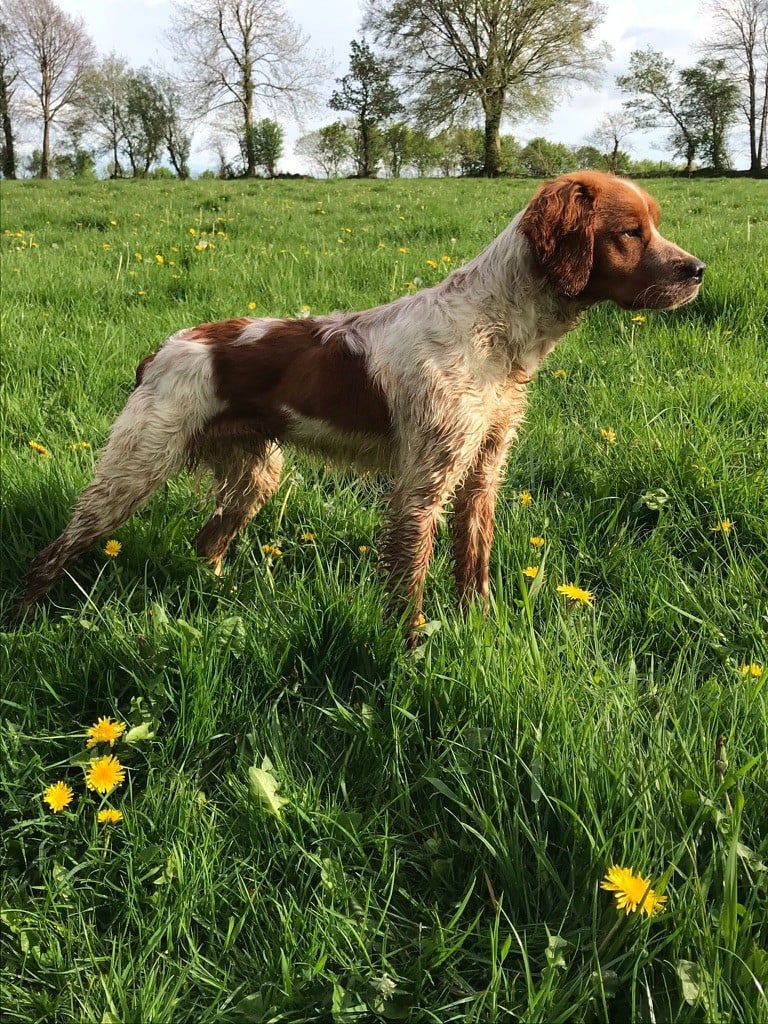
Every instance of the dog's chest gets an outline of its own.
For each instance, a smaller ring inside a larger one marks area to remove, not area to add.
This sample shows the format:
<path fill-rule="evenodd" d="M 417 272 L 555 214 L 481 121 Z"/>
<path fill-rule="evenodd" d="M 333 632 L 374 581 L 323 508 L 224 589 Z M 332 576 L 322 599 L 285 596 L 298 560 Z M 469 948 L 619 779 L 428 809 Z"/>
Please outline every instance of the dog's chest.
<path fill-rule="evenodd" d="M 301 414 L 288 407 L 283 407 L 282 411 L 287 418 L 283 439 L 293 446 L 305 452 L 342 465 L 351 465 L 361 469 L 389 473 L 392 467 L 393 449 L 391 436 L 357 431 L 346 431 L 325 420 Z"/>

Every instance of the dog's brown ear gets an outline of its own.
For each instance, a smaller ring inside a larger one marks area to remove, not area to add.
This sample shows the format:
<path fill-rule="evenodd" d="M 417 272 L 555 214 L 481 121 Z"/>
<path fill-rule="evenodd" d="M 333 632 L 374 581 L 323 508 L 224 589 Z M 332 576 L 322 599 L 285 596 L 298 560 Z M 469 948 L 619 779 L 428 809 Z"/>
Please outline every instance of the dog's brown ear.
<path fill-rule="evenodd" d="M 577 180 L 563 178 L 544 184 L 535 195 L 524 212 L 519 228 L 527 238 L 538 262 L 548 281 L 560 292 L 569 297 L 576 297 L 586 286 L 593 265 L 594 237 L 593 215 L 595 198 L 588 186 Z"/>

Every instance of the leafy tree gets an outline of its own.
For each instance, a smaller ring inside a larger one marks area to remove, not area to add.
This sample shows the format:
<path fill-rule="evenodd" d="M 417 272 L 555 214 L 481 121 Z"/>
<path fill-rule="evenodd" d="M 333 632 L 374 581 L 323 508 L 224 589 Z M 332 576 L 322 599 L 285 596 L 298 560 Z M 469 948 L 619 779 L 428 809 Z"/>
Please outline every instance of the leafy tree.
<path fill-rule="evenodd" d="M 740 110 L 748 129 L 750 153 L 750 174 L 758 178 L 768 170 L 768 0 L 709 0 L 708 6 L 716 21 L 716 33 L 705 43 L 705 52 L 711 57 L 724 60 L 729 71 L 740 90 Z"/>
<path fill-rule="evenodd" d="M 319 59 L 307 56 L 307 39 L 288 15 L 280 0 L 181 0 L 175 7 L 170 35 L 170 41 L 180 68 L 185 69 L 189 87 L 194 90 L 201 112 L 216 112 L 234 125 L 244 155 L 245 175 L 256 176 L 259 165 L 254 147 L 256 108 L 263 105 L 276 112 L 287 110 L 296 115 L 316 100 L 317 85 L 325 72 Z"/>
<path fill-rule="evenodd" d="M 162 95 L 151 73 L 146 69 L 128 73 L 126 82 L 124 106 L 120 113 L 123 147 L 131 166 L 133 177 L 146 177 L 153 163 L 158 160 L 164 142 L 165 110 Z"/>
<path fill-rule="evenodd" d="M 384 162 L 391 178 L 400 178 L 403 168 L 408 162 L 410 158 L 413 132 L 406 124 L 394 122 L 385 128 L 382 134 L 382 139 L 384 147 Z"/>
<path fill-rule="evenodd" d="M 367 0 L 364 26 L 372 32 L 376 41 L 394 56 L 415 99 L 419 122 L 437 126 L 453 123 L 458 112 L 482 113 L 484 124 L 483 174 L 496 177 L 501 171 L 500 129 L 503 119 L 540 114 L 549 109 L 557 96 L 577 81 L 591 81 L 606 57 L 606 48 L 594 44 L 590 38 L 601 22 L 602 8 L 591 0 L 383 0 Z"/>
<path fill-rule="evenodd" d="M 330 109 L 351 113 L 354 119 L 357 142 L 355 156 L 358 176 L 366 178 L 376 176 L 378 158 L 381 152 L 381 132 L 385 122 L 402 111 L 398 92 L 391 83 L 389 63 L 377 58 L 365 41 L 360 42 L 353 40 L 350 46 L 350 72 L 337 82 L 340 88 L 333 93 L 329 102 Z"/>
<path fill-rule="evenodd" d="M 39 171 L 40 178 L 50 178 L 51 130 L 54 122 L 61 113 L 78 101 L 87 74 L 94 64 L 95 50 L 82 19 L 68 15 L 52 0 L 6 0 L 5 20 L 13 43 L 15 60 L 21 79 L 33 94 L 39 105 L 43 129 Z"/>
<path fill-rule="evenodd" d="M 170 163 L 178 178 L 182 180 L 189 178 L 189 160 L 191 149 L 190 113 L 188 109 L 187 98 L 172 76 L 160 73 L 156 78 L 155 84 L 161 98 L 162 110 L 162 128 L 163 140 Z"/>
<path fill-rule="evenodd" d="M 409 164 L 416 172 L 418 176 L 422 177 L 427 175 L 439 165 L 441 151 L 440 142 L 421 129 L 412 129 L 410 139 L 410 147 Z"/>
<path fill-rule="evenodd" d="M 354 150 L 354 139 L 348 127 L 341 120 L 304 135 L 296 142 L 295 152 L 308 160 L 328 178 L 337 177 L 349 166 Z"/>
<path fill-rule="evenodd" d="M 109 176 L 113 178 L 123 177 L 123 170 L 120 161 L 120 153 L 124 139 L 123 130 L 129 69 L 127 61 L 113 52 L 100 61 L 98 65 L 88 72 L 79 104 L 79 112 L 89 119 L 96 144 L 97 153 L 110 156 Z"/>
<path fill-rule="evenodd" d="M 577 161 L 573 152 L 563 144 L 551 142 L 542 137 L 535 137 L 520 152 L 520 162 L 528 174 L 534 177 L 552 177 L 576 169 Z"/>
<path fill-rule="evenodd" d="M 689 108 L 689 117 L 699 141 L 699 148 L 711 168 L 719 173 L 725 172 L 730 164 L 727 149 L 727 134 L 734 120 L 739 100 L 739 88 L 728 75 L 724 61 L 703 59 L 692 68 L 684 69 L 680 72 L 681 81 L 687 93 L 687 104 Z"/>
<path fill-rule="evenodd" d="M 665 128 L 670 131 L 670 142 L 676 154 L 684 157 L 686 173 L 691 172 L 699 143 L 697 126 L 692 116 L 689 91 L 681 80 L 673 62 L 649 46 L 646 50 L 634 50 L 630 57 L 630 73 L 617 77 L 617 84 L 622 91 L 634 97 L 624 104 L 638 129 Z"/>
<path fill-rule="evenodd" d="M 253 127 L 253 151 L 257 166 L 261 167 L 269 177 L 275 177 L 277 162 L 283 154 L 284 133 L 282 127 L 273 120 L 266 118 L 255 123 Z"/>

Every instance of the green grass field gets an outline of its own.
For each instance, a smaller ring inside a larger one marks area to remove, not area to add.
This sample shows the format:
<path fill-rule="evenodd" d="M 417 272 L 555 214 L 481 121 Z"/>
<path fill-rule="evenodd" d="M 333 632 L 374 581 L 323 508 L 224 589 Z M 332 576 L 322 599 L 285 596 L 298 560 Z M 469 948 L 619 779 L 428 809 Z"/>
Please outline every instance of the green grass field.
<path fill-rule="evenodd" d="M 611 306 L 594 309 L 550 357 L 532 388 L 528 422 L 510 463 L 499 509 L 491 614 L 462 621 L 453 600 L 447 544 L 442 536 L 426 589 L 427 636 L 415 657 L 406 654 L 396 627 L 381 622 L 382 588 L 375 571 L 382 485 L 293 458 L 280 491 L 236 544 L 220 581 L 196 561 L 189 543 L 207 508 L 206 487 L 186 477 L 171 483 L 118 533 L 119 555 L 93 550 L 23 627 L 13 626 L 13 604 L 31 556 L 61 530 L 144 355 L 180 326 L 238 315 L 286 315 L 368 306 L 432 283 L 487 244 L 534 191 L 531 181 L 2 183 L 2 798 L 2 1022 L 526 1021 L 765 1022 L 768 983 L 768 188 L 751 181 L 654 181 L 665 233 L 709 264 L 702 295 L 691 307 L 638 319 Z M 612 864 L 630 868 L 667 898 L 659 914 L 621 913 L 601 881 Z M 113 753 L 125 768 L 125 780 L 104 799 L 83 782 L 89 759 Z M 104 715 L 129 724 L 121 740 L 86 751 L 85 730 Z M 55 814 L 41 797 L 58 780 L 72 787 L 73 801 Z M 567 601 L 555 588 L 567 582 L 594 592 L 593 607 Z M 116 825 L 96 821 L 107 806 L 124 815 Z"/>

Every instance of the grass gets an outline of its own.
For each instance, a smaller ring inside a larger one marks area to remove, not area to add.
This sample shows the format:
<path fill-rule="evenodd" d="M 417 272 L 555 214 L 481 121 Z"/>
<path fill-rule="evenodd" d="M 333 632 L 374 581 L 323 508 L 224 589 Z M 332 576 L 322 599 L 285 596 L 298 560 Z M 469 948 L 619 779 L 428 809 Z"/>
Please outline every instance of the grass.
<path fill-rule="evenodd" d="M 173 481 L 119 532 L 116 558 L 97 550 L 78 564 L 29 623 L 12 627 L 12 606 L 30 557 L 60 531 L 143 356 L 179 326 L 235 315 L 290 315 L 372 305 L 433 281 L 484 246 L 531 195 L 530 182 L 3 183 L 2 640 L 2 907 L 2 1022 L 473 1021 L 766 1021 L 768 974 L 767 441 L 768 192 L 752 181 L 653 182 L 667 234 L 709 263 L 703 294 L 691 307 L 638 320 L 610 306 L 595 309 L 549 359 L 533 387 L 529 420 L 511 460 L 499 510 L 492 613 L 463 621 L 455 609 L 444 537 L 427 584 L 428 635 L 414 659 L 381 617 L 382 593 L 375 571 L 381 485 L 293 459 L 280 492 L 241 538 L 219 582 L 199 565 L 188 546 L 207 501 L 195 480 Z M 633 868 L 669 899 L 661 915 L 619 914 L 599 882 L 613 863 Z M 88 758 L 109 752 L 126 765 L 127 780 L 105 799 L 83 785 Z M 126 721 L 134 733 L 86 752 L 84 731 L 102 715 Z M 55 815 L 41 800 L 46 787 L 59 779 L 73 787 L 74 801 Z M 568 601 L 555 588 L 568 582 L 595 593 L 594 607 Z M 106 828 L 95 820 L 103 805 L 121 810 L 123 822 Z"/>

